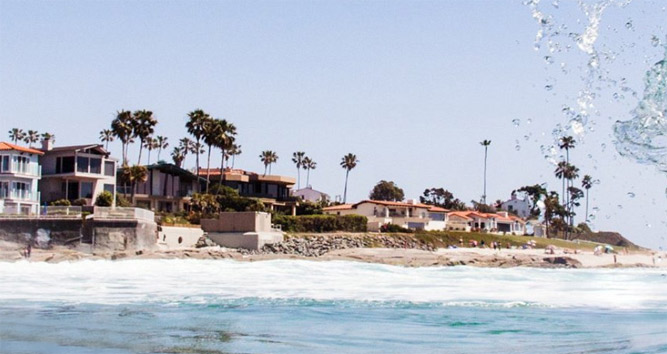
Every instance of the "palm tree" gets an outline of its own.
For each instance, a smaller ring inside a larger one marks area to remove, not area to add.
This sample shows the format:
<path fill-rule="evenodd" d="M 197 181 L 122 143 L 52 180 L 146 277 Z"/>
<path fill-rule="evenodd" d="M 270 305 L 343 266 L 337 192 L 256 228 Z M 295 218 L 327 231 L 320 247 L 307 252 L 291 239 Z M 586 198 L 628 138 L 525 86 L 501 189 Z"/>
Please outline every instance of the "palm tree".
<path fill-rule="evenodd" d="M 32 144 L 38 142 L 39 140 L 40 135 L 39 135 L 38 131 L 32 130 L 28 130 L 28 131 L 24 138 L 24 142 L 28 143 L 30 148 L 32 147 Z"/>
<path fill-rule="evenodd" d="M 491 140 L 483 140 L 483 141 L 479 143 L 484 147 L 485 151 L 484 164 L 484 189 L 481 202 L 482 204 L 486 204 L 486 198 L 487 194 L 486 191 L 486 187 L 487 183 L 486 182 L 487 168 L 487 164 L 488 146 L 490 146 L 491 142 Z"/>
<path fill-rule="evenodd" d="M 262 152 L 260 156 L 259 156 L 265 167 L 264 175 L 268 174 L 267 173 L 267 167 L 269 170 L 269 175 L 271 172 L 271 165 L 276 162 L 277 162 L 278 158 L 278 156 L 275 151 L 267 150 Z"/>
<path fill-rule="evenodd" d="M 112 121 L 111 126 L 111 130 L 114 136 L 120 140 L 122 145 L 122 152 L 123 166 L 127 166 L 128 162 L 127 156 L 127 152 L 129 144 L 133 141 L 133 120 L 134 120 L 131 112 L 129 111 L 122 110 L 117 112 L 116 118 Z"/>
<path fill-rule="evenodd" d="M 178 147 L 174 147 L 171 156 L 175 165 L 180 168 L 185 157 L 185 154 L 182 148 Z"/>
<path fill-rule="evenodd" d="M 150 159 L 151 151 L 159 148 L 159 145 L 157 139 L 148 136 L 144 142 L 143 147 L 147 149 L 148 150 L 147 159 L 147 164 L 150 165 Z"/>
<path fill-rule="evenodd" d="M 108 150 L 108 144 L 114 140 L 114 134 L 112 130 L 108 129 L 104 129 L 100 131 L 100 140 L 105 143 L 105 150 L 109 151 Z"/>
<path fill-rule="evenodd" d="M 293 153 L 292 163 L 293 162 L 294 162 L 296 166 L 297 170 L 297 181 L 298 181 L 297 185 L 297 189 L 300 189 L 300 169 L 302 168 L 303 164 L 303 160 L 305 156 L 305 152 L 299 151 Z"/>
<path fill-rule="evenodd" d="M 42 132 L 41 137 L 42 141 L 48 141 L 55 142 L 55 135 L 47 132 L 43 133 Z"/>
<path fill-rule="evenodd" d="M 216 146 L 221 149 L 221 163 L 220 167 L 221 173 L 221 180 L 222 178 L 222 172 L 224 169 L 224 163 L 229 157 L 229 150 L 232 149 L 235 138 L 236 132 L 236 128 L 234 124 L 230 123 L 223 119 L 221 120 L 216 120 L 219 127 L 218 134 L 215 140 L 216 142 Z"/>
<path fill-rule="evenodd" d="M 130 183 L 131 189 L 131 201 L 134 206 L 134 198 L 136 191 L 136 187 L 139 182 L 146 182 L 148 178 L 148 169 L 144 166 L 136 165 L 131 167 L 127 166 L 123 166 L 121 173 L 121 180 L 126 184 Z"/>
<path fill-rule="evenodd" d="M 193 143 L 190 139 L 186 137 L 179 140 L 179 145 L 178 147 L 183 155 L 183 159 L 182 161 L 184 167 L 185 165 L 185 159 L 188 153 L 194 153 Z"/>
<path fill-rule="evenodd" d="M 26 136 L 25 132 L 21 129 L 17 128 L 12 128 L 9 132 L 10 139 L 15 143 L 13 144 L 18 144 L 18 142 L 23 140 Z"/>
<path fill-rule="evenodd" d="M 343 157 L 341 162 L 340 165 L 342 168 L 346 169 L 346 173 L 344 193 L 343 203 L 346 203 L 346 197 L 348 181 L 349 174 L 350 170 L 351 170 L 356 167 L 359 162 L 360 162 L 354 154 L 350 153 L 349 153 Z"/>
<path fill-rule="evenodd" d="M 167 143 L 168 138 L 163 136 L 157 136 L 155 140 L 156 140 L 156 144 L 158 151 L 157 160 L 160 161 L 160 154 L 162 149 L 166 149 L 169 145 L 168 141 Z"/>
<path fill-rule="evenodd" d="M 589 175 L 584 175 L 583 179 L 582 180 L 582 186 L 586 191 L 586 206 L 585 208 L 586 214 L 585 220 L 588 221 L 589 199 L 589 191 L 592 187 L 593 185 L 593 181 L 591 176 Z"/>
<path fill-rule="evenodd" d="M 137 164 L 140 164 L 141 156 L 145 141 L 154 133 L 154 128 L 157 123 L 157 120 L 153 118 L 153 112 L 145 110 L 144 110 L 134 112 L 133 129 L 134 136 L 139 138 L 140 148 Z"/>
<path fill-rule="evenodd" d="M 315 169 L 316 169 L 317 163 L 314 161 L 309 157 L 305 157 L 303 160 L 303 167 L 307 172 L 307 181 L 306 186 L 307 188 L 310 184 L 309 183 L 309 178 L 310 170 Z"/>
<path fill-rule="evenodd" d="M 570 164 L 569 159 L 569 150 L 575 147 L 576 142 L 572 136 L 565 136 L 560 138 L 559 143 L 559 147 L 562 151 L 563 148 L 566 152 L 566 161 L 568 165 Z M 566 187 L 564 191 L 573 186 L 572 179 L 568 179 L 567 178 Z M 566 198 L 566 207 L 569 203 L 569 193 L 564 193 Z"/>
<path fill-rule="evenodd" d="M 232 145 L 228 152 L 231 156 L 232 158 L 232 164 L 231 168 L 233 169 L 234 168 L 235 160 L 235 156 L 242 154 L 241 145 L 232 144 Z"/>
<path fill-rule="evenodd" d="M 579 177 L 579 168 L 571 164 L 567 164 L 567 167 L 565 171 L 564 176 L 567 181 L 568 188 L 567 189 L 568 192 L 567 195 L 566 205 L 568 213 L 569 221 L 569 225 L 573 227 L 573 215 L 572 211 L 573 207 L 573 202 L 571 199 L 571 193 L 568 191 L 573 188 L 572 185 L 574 180 Z"/>
<path fill-rule="evenodd" d="M 562 189 L 561 200 L 561 204 L 565 205 L 565 182 L 566 184 L 565 174 L 568 167 L 568 163 L 565 161 L 560 161 L 557 166 L 556 170 L 554 172 L 556 177 L 562 180 Z"/>
<path fill-rule="evenodd" d="M 207 119 L 209 119 L 209 115 L 199 108 L 187 114 L 189 119 L 186 123 L 187 132 L 192 135 L 195 139 L 197 147 L 195 151 L 196 155 L 196 171 L 197 177 L 199 174 L 199 164 L 200 142 L 204 136 L 204 126 Z"/>
<path fill-rule="evenodd" d="M 209 118 L 205 120 L 203 128 L 203 139 L 206 145 L 208 145 L 207 167 L 206 176 L 206 194 L 209 190 L 210 180 L 210 158 L 213 145 L 217 145 L 220 134 L 221 136 L 221 131 L 222 127 L 216 119 Z"/>

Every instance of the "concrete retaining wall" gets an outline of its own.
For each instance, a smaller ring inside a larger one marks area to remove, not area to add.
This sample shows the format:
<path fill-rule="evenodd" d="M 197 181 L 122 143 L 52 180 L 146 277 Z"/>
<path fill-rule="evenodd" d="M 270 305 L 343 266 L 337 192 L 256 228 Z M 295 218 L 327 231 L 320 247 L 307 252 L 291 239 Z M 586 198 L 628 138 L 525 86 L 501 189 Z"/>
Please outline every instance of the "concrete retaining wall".
<path fill-rule="evenodd" d="M 30 239 L 35 239 L 38 235 L 38 231 L 41 230 L 39 233 L 48 236 L 50 244 L 62 245 L 69 241 L 78 241 L 82 233 L 82 219 L 46 219 L 24 218 L 12 218 L 10 219 L 0 219 L 0 239 L 6 241 L 21 243 L 27 243 Z"/>
<path fill-rule="evenodd" d="M 221 246 L 231 248 L 241 248 L 251 250 L 257 250 L 261 248 L 266 244 L 282 242 L 284 238 L 282 233 L 278 232 L 262 232 L 258 233 L 254 232 L 238 233 L 229 233 L 209 233 L 208 237 L 213 241 Z"/>
<path fill-rule="evenodd" d="M 263 212 L 224 212 L 219 214 L 218 219 L 201 219 L 201 227 L 206 233 L 217 232 L 271 232 L 271 215 Z"/>
<path fill-rule="evenodd" d="M 141 220 L 94 220 L 93 236 L 92 237 L 94 251 L 118 251 L 131 250 L 152 249 L 156 248 L 157 240 L 157 224 L 153 222 Z"/>
<path fill-rule="evenodd" d="M 189 227 L 179 227 L 161 226 L 158 232 L 159 237 L 158 240 L 158 245 L 162 247 L 163 246 L 171 249 L 186 248 L 193 248 L 204 232 L 200 227 L 193 228 Z"/>

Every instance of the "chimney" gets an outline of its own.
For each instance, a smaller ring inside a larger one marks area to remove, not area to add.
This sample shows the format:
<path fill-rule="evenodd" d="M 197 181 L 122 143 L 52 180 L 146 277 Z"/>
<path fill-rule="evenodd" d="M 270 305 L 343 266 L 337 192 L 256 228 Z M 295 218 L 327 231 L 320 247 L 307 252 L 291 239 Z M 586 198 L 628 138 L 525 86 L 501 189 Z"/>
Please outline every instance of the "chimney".
<path fill-rule="evenodd" d="M 415 205 L 417 204 L 417 200 L 413 199 L 408 199 L 407 202 L 407 204 Z"/>
<path fill-rule="evenodd" d="M 53 146 L 53 143 L 51 139 L 44 139 L 41 141 L 42 145 L 42 150 L 47 151 L 48 151 L 52 150 Z"/>

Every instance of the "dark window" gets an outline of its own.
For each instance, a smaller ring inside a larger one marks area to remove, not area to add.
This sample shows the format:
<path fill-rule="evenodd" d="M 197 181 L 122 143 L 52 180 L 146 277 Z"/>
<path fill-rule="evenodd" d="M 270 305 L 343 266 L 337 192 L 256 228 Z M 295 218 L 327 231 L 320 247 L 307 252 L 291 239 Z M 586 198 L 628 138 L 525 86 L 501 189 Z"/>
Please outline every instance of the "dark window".
<path fill-rule="evenodd" d="M 101 174 L 101 159 L 97 158 L 90 158 L 90 173 L 99 174 Z"/>
<path fill-rule="evenodd" d="M 81 198 L 92 198 L 93 189 L 93 185 L 92 182 L 81 182 L 81 192 L 80 194 Z"/>
<path fill-rule="evenodd" d="M 105 161 L 104 168 L 105 169 L 104 174 L 107 176 L 114 176 L 115 168 L 115 162 L 113 161 Z"/>
<path fill-rule="evenodd" d="M 65 157 L 61 157 L 61 167 L 60 172 L 57 171 L 57 173 L 71 173 L 74 172 L 74 165 L 75 165 L 73 156 L 69 156 Z"/>
<path fill-rule="evenodd" d="M 57 157 L 56 160 L 56 166 L 55 173 L 58 174 L 62 172 L 62 168 L 61 167 L 62 163 L 62 159 L 61 157 Z"/>
<path fill-rule="evenodd" d="M 2 156 L 2 158 L 0 162 L 1 166 L 1 171 L 5 172 L 8 171 L 9 171 L 9 156 L 5 155 L 6 156 Z"/>
<path fill-rule="evenodd" d="M 77 172 L 88 173 L 89 169 L 89 159 L 86 157 L 78 156 L 77 159 Z"/>
<path fill-rule="evenodd" d="M 79 189 L 79 183 L 77 182 L 68 182 L 67 185 L 67 199 L 70 200 L 75 200 L 79 198 L 78 187 Z"/>
<path fill-rule="evenodd" d="M 104 191 L 110 192 L 113 196 L 114 190 L 114 185 L 112 184 L 104 184 Z"/>

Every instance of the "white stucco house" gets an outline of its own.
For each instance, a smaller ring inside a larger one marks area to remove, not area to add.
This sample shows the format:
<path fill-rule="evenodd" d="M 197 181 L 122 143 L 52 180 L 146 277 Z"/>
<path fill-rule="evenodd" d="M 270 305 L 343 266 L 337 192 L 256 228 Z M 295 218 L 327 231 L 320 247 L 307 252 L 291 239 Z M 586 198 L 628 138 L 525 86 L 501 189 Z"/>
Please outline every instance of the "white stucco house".
<path fill-rule="evenodd" d="M 44 140 L 41 151 L 40 162 L 43 173 L 39 188 L 43 203 L 48 203 L 62 199 L 73 201 L 79 199 L 86 199 L 86 205 L 93 205 L 98 195 L 105 191 L 110 192 L 114 197 L 115 204 L 117 160 L 111 157 L 102 145 L 94 144 L 54 147 L 50 141 Z"/>
<path fill-rule="evenodd" d="M 501 209 L 517 215 L 522 218 L 529 218 L 532 206 L 530 201 L 527 196 L 520 198 L 517 197 L 516 193 L 512 193 L 511 198 L 501 204 Z"/>
<path fill-rule="evenodd" d="M 315 190 L 310 185 L 305 188 L 300 189 L 292 191 L 292 195 L 296 197 L 300 197 L 302 200 L 316 203 L 325 200 L 330 200 L 329 195 L 323 192 Z"/>
<path fill-rule="evenodd" d="M 413 199 L 406 202 L 381 201 L 375 200 L 365 200 L 355 204 L 346 204 L 329 207 L 323 209 L 324 214 L 337 215 L 347 215 L 354 214 L 368 217 L 368 231 L 379 231 L 381 226 L 387 224 L 392 224 L 415 230 L 424 230 L 428 231 L 435 230 L 441 231 L 446 229 L 448 210 L 443 208 L 419 203 Z"/>
<path fill-rule="evenodd" d="M 0 142 L 0 213 L 7 214 L 23 214 L 27 215 L 39 213 L 40 195 L 38 191 L 38 183 L 41 177 L 41 169 L 39 163 L 39 157 L 44 154 L 41 151 L 4 142 Z"/>

